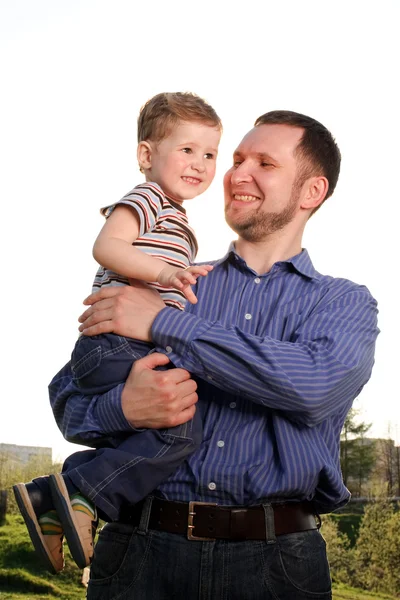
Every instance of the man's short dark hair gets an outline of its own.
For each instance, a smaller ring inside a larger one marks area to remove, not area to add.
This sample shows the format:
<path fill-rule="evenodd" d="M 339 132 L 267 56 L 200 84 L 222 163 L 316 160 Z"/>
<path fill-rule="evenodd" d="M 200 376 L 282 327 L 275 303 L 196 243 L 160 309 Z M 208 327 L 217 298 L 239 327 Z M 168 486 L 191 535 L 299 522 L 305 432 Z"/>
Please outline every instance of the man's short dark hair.
<path fill-rule="evenodd" d="M 301 167 L 308 177 L 316 175 L 322 175 L 326 177 L 329 183 L 329 187 L 325 199 L 332 195 L 337 183 L 340 171 L 341 156 L 340 151 L 332 135 L 326 127 L 319 122 L 312 118 L 302 114 L 290 111 L 283 110 L 269 111 L 257 118 L 254 125 L 255 127 L 266 124 L 283 124 L 304 129 L 303 135 L 296 149 L 295 155 L 303 164 Z"/>

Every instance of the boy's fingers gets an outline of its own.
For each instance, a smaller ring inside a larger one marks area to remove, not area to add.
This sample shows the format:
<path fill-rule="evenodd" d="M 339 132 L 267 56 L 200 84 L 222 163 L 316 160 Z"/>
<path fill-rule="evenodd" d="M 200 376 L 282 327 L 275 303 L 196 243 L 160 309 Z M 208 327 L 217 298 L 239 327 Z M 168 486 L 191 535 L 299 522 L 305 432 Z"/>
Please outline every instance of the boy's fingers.
<path fill-rule="evenodd" d="M 197 298 L 194 293 L 190 286 L 183 291 L 184 295 L 191 304 L 196 304 L 197 302 Z"/>

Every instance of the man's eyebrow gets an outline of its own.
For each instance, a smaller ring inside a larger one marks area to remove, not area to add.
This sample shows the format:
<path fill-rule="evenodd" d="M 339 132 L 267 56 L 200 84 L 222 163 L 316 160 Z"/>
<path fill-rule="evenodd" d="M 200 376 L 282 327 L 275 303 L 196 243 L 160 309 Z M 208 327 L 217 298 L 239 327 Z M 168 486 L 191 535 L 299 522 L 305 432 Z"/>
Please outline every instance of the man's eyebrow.
<path fill-rule="evenodd" d="M 272 161 L 277 162 L 270 154 L 263 152 L 257 152 L 256 154 L 255 152 L 255 157 L 260 160 L 268 160 Z M 241 157 L 243 156 L 241 152 L 239 151 L 234 151 L 233 156 L 236 157 Z"/>
<path fill-rule="evenodd" d="M 266 153 L 263 153 L 259 152 L 261 153 L 256 153 L 257 158 L 260 160 L 270 160 L 275 161 L 275 160 L 270 154 Z"/>

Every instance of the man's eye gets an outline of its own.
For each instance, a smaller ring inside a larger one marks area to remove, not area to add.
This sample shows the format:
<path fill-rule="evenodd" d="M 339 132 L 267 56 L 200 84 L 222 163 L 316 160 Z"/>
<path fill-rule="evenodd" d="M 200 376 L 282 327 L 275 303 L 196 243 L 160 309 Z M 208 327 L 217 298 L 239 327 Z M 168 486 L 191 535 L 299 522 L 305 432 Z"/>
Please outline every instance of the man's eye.
<path fill-rule="evenodd" d="M 182 149 L 183 152 L 188 154 L 192 153 L 192 149 L 188 147 L 186 147 Z"/>
<path fill-rule="evenodd" d="M 241 161 L 237 161 L 239 160 L 233 162 L 233 166 L 234 168 L 238 168 L 239 165 L 240 167 Z"/>
<path fill-rule="evenodd" d="M 261 164 L 262 167 L 265 167 L 272 166 L 271 163 L 263 162 Z"/>

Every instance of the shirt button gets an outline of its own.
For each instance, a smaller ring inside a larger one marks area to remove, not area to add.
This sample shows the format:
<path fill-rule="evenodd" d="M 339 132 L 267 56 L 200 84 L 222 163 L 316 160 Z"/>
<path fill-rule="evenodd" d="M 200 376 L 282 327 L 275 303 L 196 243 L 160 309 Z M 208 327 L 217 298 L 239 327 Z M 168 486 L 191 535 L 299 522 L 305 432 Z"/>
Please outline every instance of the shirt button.
<path fill-rule="evenodd" d="M 258 277 L 257 276 L 254 280 L 255 283 L 258 284 L 260 283 L 261 279 Z"/>
<path fill-rule="evenodd" d="M 165 349 L 167 353 L 171 353 L 172 351 L 172 347 L 170 346 L 166 346 L 166 347 Z"/>
<path fill-rule="evenodd" d="M 252 317 L 253 316 L 249 313 L 247 313 L 246 315 L 245 313 L 245 318 L 246 320 L 250 320 Z"/>
<path fill-rule="evenodd" d="M 236 402 L 231 402 L 229 405 L 230 408 L 232 409 L 236 408 Z"/>
<path fill-rule="evenodd" d="M 217 443 L 217 446 L 221 448 L 224 447 L 225 443 L 223 440 L 219 440 Z"/>
<path fill-rule="evenodd" d="M 210 482 L 208 485 L 208 488 L 211 490 L 215 490 L 216 488 L 216 484 L 214 482 Z"/>

